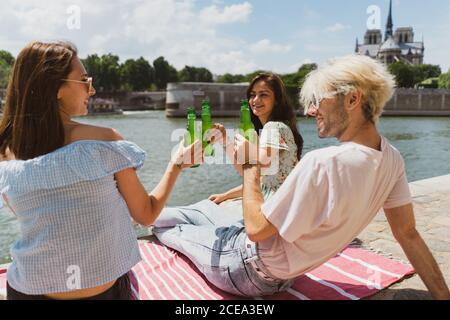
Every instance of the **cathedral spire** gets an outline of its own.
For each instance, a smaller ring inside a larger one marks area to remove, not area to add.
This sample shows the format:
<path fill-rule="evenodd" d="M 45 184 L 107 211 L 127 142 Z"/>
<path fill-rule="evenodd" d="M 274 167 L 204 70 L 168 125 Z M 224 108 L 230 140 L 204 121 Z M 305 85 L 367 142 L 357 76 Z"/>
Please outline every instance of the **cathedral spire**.
<path fill-rule="evenodd" d="M 393 35 L 393 27 L 392 10 L 392 0 L 390 0 L 389 13 L 386 27 L 385 36 L 385 41 L 390 37 L 394 36 Z"/>

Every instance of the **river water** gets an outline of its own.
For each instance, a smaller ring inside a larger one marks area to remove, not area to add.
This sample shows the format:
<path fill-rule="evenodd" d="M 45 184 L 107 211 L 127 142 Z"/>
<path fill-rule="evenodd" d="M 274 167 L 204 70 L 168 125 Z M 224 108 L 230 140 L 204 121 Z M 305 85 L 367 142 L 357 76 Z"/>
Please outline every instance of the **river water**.
<path fill-rule="evenodd" d="M 378 126 L 379 130 L 402 154 L 405 160 L 408 178 L 410 182 L 450 173 L 450 117 L 445 118 L 421 117 L 405 117 L 393 118 L 382 118 Z M 177 142 L 171 138 L 175 130 L 185 128 L 185 119 L 169 119 L 165 117 L 164 111 L 149 111 L 147 112 L 127 112 L 123 115 L 115 116 L 100 116 L 80 118 L 79 121 L 90 124 L 116 128 L 126 139 L 136 143 L 147 152 L 148 156 L 145 165 L 138 173 L 143 184 L 149 192 L 157 184 L 165 169 L 171 153 Z M 168 205 L 186 205 L 206 198 L 213 193 L 221 193 L 241 183 L 240 178 L 231 165 L 203 165 L 198 168 L 184 171 L 180 177 L 169 201 Z M 10 262 L 9 247 L 18 237 L 19 231 L 18 224 L 14 216 L 7 208 L 1 208 L 0 213 L 0 264 Z M 314 149 L 336 144 L 336 140 L 331 139 L 321 140 L 316 136 L 316 128 L 314 119 L 299 118 L 298 126 L 305 141 L 304 153 Z M 238 124 L 238 119 L 214 119 L 214 121 L 221 122 L 228 128 L 235 128 Z M 137 236 L 145 234 L 145 230 L 136 227 Z"/>

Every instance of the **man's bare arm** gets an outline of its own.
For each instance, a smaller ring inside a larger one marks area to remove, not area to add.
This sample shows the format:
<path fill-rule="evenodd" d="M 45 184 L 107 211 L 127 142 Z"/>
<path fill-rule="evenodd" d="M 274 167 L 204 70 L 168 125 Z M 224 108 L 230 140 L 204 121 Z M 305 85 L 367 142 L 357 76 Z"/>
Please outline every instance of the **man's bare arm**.
<path fill-rule="evenodd" d="M 422 238 L 416 229 L 414 214 L 412 204 L 409 204 L 404 206 L 396 208 L 384 210 L 394 236 L 401 246 L 406 255 L 413 266 L 430 292 L 434 299 L 450 299 L 450 292 L 440 269 L 432 254 Z"/>
<path fill-rule="evenodd" d="M 260 170 L 259 166 L 245 165 L 243 167 L 243 201 L 244 221 L 247 235 L 250 240 L 254 242 L 263 241 L 277 234 L 278 232 L 276 228 L 269 222 L 261 211 L 261 207 L 264 201 L 264 199 L 260 187 Z"/>

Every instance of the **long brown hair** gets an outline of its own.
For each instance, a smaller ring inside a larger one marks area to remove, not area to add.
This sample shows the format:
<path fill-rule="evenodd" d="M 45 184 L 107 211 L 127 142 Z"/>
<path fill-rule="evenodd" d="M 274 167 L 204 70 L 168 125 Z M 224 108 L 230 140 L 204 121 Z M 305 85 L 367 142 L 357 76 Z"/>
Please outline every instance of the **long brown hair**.
<path fill-rule="evenodd" d="M 62 79 L 66 79 L 70 72 L 72 59 L 77 56 L 77 50 L 74 45 L 64 42 L 45 43 L 41 42 L 32 42 L 20 52 L 14 64 L 11 77 L 8 85 L 3 118 L 0 125 L 0 154 L 5 155 L 8 148 L 17 159 L 25 160 L 49 153 L 63 146 L 65 139 L 63 124 L 58 108 L 57 93 L 63 83 Z"/>
<path fill-rule="evenodd" d="M 284 84 L 280 77 L 271 73 L 261 73 L 253 79 L 247 89 L 247 99 L 249 99 L 254 86 L 258 81 L 264 81 L 271 89 L 274 93 L 275 97 L 275 105 L 269 117 L 268 121 L 277 121 L 285 123 L 292 131 L 297 148 L 297 158 L 300 160 L 303 148 L 303 139 L 297 128 L 297 121 L 294 109 L 289 101 Z M 254 115 L 254 114 L 250 107 L 251 114 L 251 118 L 257 132 L 259 133 L 263 126 L 258 117 Z"/>

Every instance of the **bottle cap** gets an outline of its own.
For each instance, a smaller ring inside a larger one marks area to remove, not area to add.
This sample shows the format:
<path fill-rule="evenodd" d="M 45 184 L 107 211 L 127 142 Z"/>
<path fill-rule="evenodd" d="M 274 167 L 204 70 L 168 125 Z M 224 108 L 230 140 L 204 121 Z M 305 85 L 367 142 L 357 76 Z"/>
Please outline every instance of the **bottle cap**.
<path fill-rule="evenodd" d="M 193 107 L 189 107 L 188 109 L 187 107 L 187 114 L 188 118 L 193 119 L 197 118 L 196 117 L 195 109 Z"/>
<path fill-rule="evenodd" d="M 242 99 L 244 100 L 241 100 L 241 110 L 248 109 L 249 109 L 249 105 L 247 100 L 246 99 Z"/>

